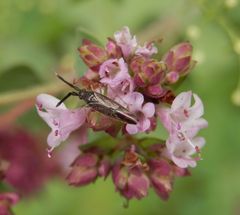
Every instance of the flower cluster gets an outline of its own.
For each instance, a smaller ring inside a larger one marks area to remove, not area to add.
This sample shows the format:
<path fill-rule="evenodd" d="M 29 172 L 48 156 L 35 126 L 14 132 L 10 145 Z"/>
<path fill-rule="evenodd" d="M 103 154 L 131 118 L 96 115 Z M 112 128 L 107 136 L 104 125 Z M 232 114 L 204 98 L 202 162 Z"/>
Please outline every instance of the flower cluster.
<path fill-rule="evenodd" d="M 173 47 L 160 59 L 155 57 L 158 51 L 156 46 L 151 42 L 139 45 L 135 36 L 131 35 L 127 26 L 120 31 L 116 32 L 113 38 L 109 38 L 104 48 L 88 40 L 83 41 L 82 46 L 78 49 L 80 56 L 89 69 L 78 81 L 82 89 L 103 94 L 109 99 L 104 105 L 109 108 L 111 101 L 118 104 L 134 116 L 136 123 L 131 123 L 123 119 L 120 119 L 93 108 L 89 105 L 76 109 L 69 109 L 62 103 L 56 107 L 60 100 L 50 95 L 42 94 L 38 95 L 36 105 L 38 113 L 52 129 L 47 140 L 50 152 L 62 142 L 68 139 L 69 135 L 74 131 L 80 136 L 79 144 L 87 142 L 87 130 L 91 129 L 96 132 L 103 131 L 115 138 L 102 140 L 80 146 L 81 153 L 71 165 L 72 169 L 67 178 L 70 184 L 77 186 L 85 185 L 94 181 L 99 177 L 106 177 L 111 173 L 117 191 L 127 199 L 135 198 L 140 199 L 146 196 L 149 188 L 153 187 L 157 194 L 163 199 L 167 199 L 172 189 L 173 182 L 175 177 L 189 175 L 188 167 L 196 167 L 196 162 L 200 159 L 198 155 L 205 142 L 204 138 L 196 136 L 200 129 L 207 127 L 207 121 L 202 118 L 203 112 L 203 105 L 199 97 L 190 91 L 181 93 L 176 97 L 173 91 L 173 87 L 182 77 L 187 75 L 195 64 L 192 58 L 192 45 L 188 42 L 183 42 Z M 140 133 L 149 133 L 157 129 L 158 119 L 163 124 L 169 135 L 166 141 L 159 138 L 149 138 L 139 139 L 132 135 Z M 106 142 L 112 142 L 111 146 L 106 146 Z M 194 104 L 191 103 L 194 98 Z"/>

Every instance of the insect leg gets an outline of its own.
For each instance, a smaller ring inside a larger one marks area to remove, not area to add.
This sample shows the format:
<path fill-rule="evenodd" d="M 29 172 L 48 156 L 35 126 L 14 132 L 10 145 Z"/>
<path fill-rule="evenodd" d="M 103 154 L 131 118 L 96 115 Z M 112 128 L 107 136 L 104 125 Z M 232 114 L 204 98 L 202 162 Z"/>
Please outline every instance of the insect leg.
<path fill-rule="evenodd" d="M 57 107 L 62 104 L 65 100 L 71 96 L 78 96 L 78 93 L 74 92 L 70 92 L 58 102 L 56 106 Z"/>

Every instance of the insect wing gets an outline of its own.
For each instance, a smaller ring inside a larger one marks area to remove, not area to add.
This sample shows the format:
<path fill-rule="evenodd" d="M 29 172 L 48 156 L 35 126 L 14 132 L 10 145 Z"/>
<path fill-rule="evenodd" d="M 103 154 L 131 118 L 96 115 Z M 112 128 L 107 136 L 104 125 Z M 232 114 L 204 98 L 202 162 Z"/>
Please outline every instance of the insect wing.
<path fill-rule="evenodd" d="M 121 105 L 117 103 L 113 100 L 99 93 L 97 93 L 95 92 L 94 94 L 97 99 L 98 103 L 106 107 L 111 108 L 116 110 L 120 108 L 124 108 L 125 110 L 125 108 L 121 106 Z"/>

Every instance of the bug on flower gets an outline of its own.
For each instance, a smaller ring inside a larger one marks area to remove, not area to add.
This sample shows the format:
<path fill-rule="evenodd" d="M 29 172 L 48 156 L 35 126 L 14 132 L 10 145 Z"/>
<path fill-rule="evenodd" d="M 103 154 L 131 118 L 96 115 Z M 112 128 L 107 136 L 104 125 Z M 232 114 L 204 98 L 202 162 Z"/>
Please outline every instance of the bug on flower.
<path fill-rule="evenodd" d="M 92 91 L 78 88 L 78 87 L 68 82 L 64 79 L 60 75 L 56 74 L 58 78 L 71 87 L 77 91 L 75 91 L 69 92 L 66 96 L 59 101 L 56 106 L 57 107 L 62 103 L 68 98 L 71 96 L 78 96 L 78 97 L 86 102 L 87 106 L 91 107 L 92 109 L 112 118 L 119 120 L 125 123 L 133 124 L 137 124 L 137 121 L 136 116 L 127 109 L 118 103 L 111 99 L 97 92 Z"/>

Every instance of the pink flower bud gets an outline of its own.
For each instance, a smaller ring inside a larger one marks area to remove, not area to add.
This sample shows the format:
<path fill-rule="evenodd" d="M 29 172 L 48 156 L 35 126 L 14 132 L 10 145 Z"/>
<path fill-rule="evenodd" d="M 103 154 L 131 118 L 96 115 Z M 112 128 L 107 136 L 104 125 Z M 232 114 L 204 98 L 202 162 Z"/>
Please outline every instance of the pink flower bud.
<path fill-rule="evenodd" d="M 171 173 L 172 173 L 172 168 L 170 164 L 165 160 L 161 159 L 151 159 L 148 164 L 149 164 L 150 168 L 150 176 L 151 182 L 153 186 L 155 191 L 163 200 L 167 200 L 169 196 L 169 194 L 172 190 L 173 176 Z"/>
<path fill-rule="evenodd" d="M 110 157 L 105 156 L 104 157 L 100 162 L 98 169 L 98 173 L 100 177 L 101 176 L 105 178 L 107 177 L 111 169 L 111 162 L 109 158 Z"/>
<path fill-rule="evenodd" d="M 146 165 L 142 164 L 139 158 L 139 156 L 135 151 L 134 153 L 135 148 L 133 146 L 128 153 L 127 151 L 123 160 L 124 161 L 117 161 L 114 166 L 112 172 L 112 178 L 117 190 L 126 198 L 128 199 L 137 198 L 135 199 L 140 199 L 144 197 L 148 194 L 148 190 L 150 185 L 150 181 L 148 177 L 145 172 L 146 172 Z"/>
<path fill-rule="evenodd" d="M 130 67 L 132 71 L 136 74 L 140 72 L 141 72 L 141 68 L 144 63 L 146 60 L 147 59 L 143 56 L 141 55 L 137 55 L 133 57 L 130 63 Z"/>
<path fill-rule="evenodd" d="M 19 196 L 15 193 L 1 193 L 0 196 L 0 214 L 5 215 L 12 215 L 11 208 L 12 205 L 17 203 L 19 200 Z"/>
<path fill-rule="evenodd" d="M 126 166 L 122 166 L 120 162 L 115 164 L 112 171 L 113 181 L 116 187 L 116 188 L 125 198 L 130 199 L 135 198 L 140 199 L 144 197 L 148 194 L 148 191 L 150 184 L 149 178 L 147 176 L 141 168 L 136 166 L 131 168 Z"/>
<path fill-rule="evenodd" d="M 166 64 L 168 69 L 168 72 L 173 72 L 177 73 L 182 76 L 187 74 L 193 66 L 194 62 L 192 59 L 192 45 L 188 42 L 183 42 L 185 43 L 181 43 L 175 46 L 168 51 L 163 58 L 163 60 Z M 176 82 L 171 82 L 170 80 L 170 83 L 174 83 Z M 167 81 L 169 81 L 168 78 Z"/>
<path fill-rule="evenodd" d="M 95 44 L 88 40 L 84 40 L 83 43 L 83 44 L 78 50 L 82 59 L 86 64 L 89 68 L 96 72 L 98 71 L 101 64 L 108 58 L 107 53 L 104 49 Z"/>
<path fill-rule="evenodd" d="M 79 155 L 73 163 L 72 165 L 72 169 L 70 173 L 67 177 L 69 184 L 76 186 L 80 186 L 88 184 L 96 180 L 98 174 L 96 166 L 98 161 L 98 158 L 96 154 L 92 153 L 84 153 L 80 155 Z"/>
<path fill-rule="evenodd" d="M 103 156 L 103 151 L 98 147 L 91 147 L 87 149 L 83 153 L 79 155 L 73 163 L 72 165 L 72 169 L 70 173 L 67 177 L 69 184 L 76 186 L 80 186 L 88 184 L 95 181 L 97 177 L 98 176 L 106 178 L 108 175 L 111 169 L 111 162 L 108 156 L 106 155 Z"/>
<path fill-rule="evenodd" d="M 120 46 L 118 46 L 116 42 L 113 39 L 109 38 L 108 37 L 108 41 L 106 45 L 106 50 L 108 54 L 109 57 L 112 58 L 121 58 L 122 56 L 122 52 Z"/>
<path fill-rule="evenodd" d="M 165 91 L 164 87 L 163 89 L 162 86 L 159 84 L 155 85 L 148 86 L 145 93 L 149 96 L 155 98 L 159 98 L 164 95 Z"/>
<path fill-rule="evenodd" d="M 161 82 L 165 76 L 165 71 L 166 67 L 164 63 L 156 61 L 157 60 L 151 59 L 147 59 L 146 57 L 140 56 L 136 56 L 138 57 L 134 57 L 130 64 L 130 66 L 131 68 L 134 73 L 134 81 L 136 85 L 140 87 L 144 87 L 148 86 L 155 85 Z"/>

